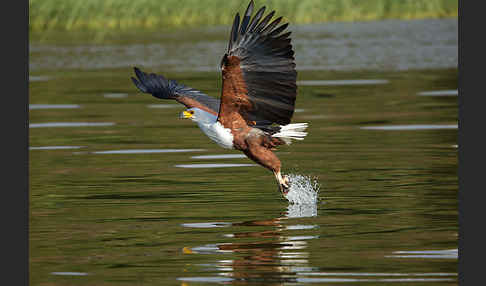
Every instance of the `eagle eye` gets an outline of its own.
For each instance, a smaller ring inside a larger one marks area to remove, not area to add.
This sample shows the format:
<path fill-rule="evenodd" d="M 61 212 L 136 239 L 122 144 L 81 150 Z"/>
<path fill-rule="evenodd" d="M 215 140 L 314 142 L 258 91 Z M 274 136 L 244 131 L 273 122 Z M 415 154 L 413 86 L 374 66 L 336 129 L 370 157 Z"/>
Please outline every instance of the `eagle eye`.
<path fill-rule="evenodd" d="M 221 62 L 220 66 L 222 67 L 227 65 L 228 61 L 228 56 L 229 55 L 225 54 L 222 59 Z"/>

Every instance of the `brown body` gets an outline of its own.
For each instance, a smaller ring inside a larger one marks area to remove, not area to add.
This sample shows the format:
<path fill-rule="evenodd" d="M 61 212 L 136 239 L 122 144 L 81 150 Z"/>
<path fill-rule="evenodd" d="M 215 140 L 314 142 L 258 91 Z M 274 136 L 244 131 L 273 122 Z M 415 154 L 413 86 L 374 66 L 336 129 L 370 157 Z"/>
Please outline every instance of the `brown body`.
<path fill-rule="evenodd" d="M 240 14 L 236 14 L 232 27 L 227 51 L 224 55 L 221 64 L 223 84 L 220 100 L 206 95 L 201 92 L 155 74 L 146 74 L 135 67 L 135 72 L 138 79 L 132 78 L 133 83 L 142 91 L 161 99 L 174 99 L 183 104 L 189 109 L 185 118 L 191 118 L 195 112 L 190 108 L 196 108 L 213 115 L 220 124 L 232 134 L 232 141 L 224 143 L 223 147 L 240 150 L 249 158 L 274 173 L 281 191 L 285 194 L 289 188 L 288 177 L 281 175 L 281 162 L 273 152 L 277 146 L 290 143 L 290 139 L 302 140 L 307 133 L 303 132 L 307 123 L 290 124 L 293 115 L 297 93 L 297 73 L 295 69 L 294 56 L 289 32 L 281 34 L 289 24 L 278 25 L 283 17 L 270 21 L 276 11 L 271 12 L 263 18 L 265 7 L 260 8 L 252 18 L 254 4 L 251 0 L 240 22 Z M 226 139 L 231 138 L 221 135 Z"/>
<path fill-rule="evenodd" d="M 285 143 L 281 140 L 270 136 L 259 129 L 251 127 L 253 122 L 249 121 L 242 116 L 253 109 L 252 105 L 247 96 L 248 92 L 240 67 L 240 61 L 237 57 L 229 56 L 225 62 L 225 64 L 222 68 L 222 72 L 223 82 L 220 111 L 218 121 L 226 128 L 230 129 L 233 136 L 233 142 L 234 148 L 243 152 L 249 158 L 257 163 L 273 172 L 276 177 L 282 192 L 287 186 L 282 186 L 281 177 L 281 163 L 278 157 L 272 151 L 277 146 Z"/>

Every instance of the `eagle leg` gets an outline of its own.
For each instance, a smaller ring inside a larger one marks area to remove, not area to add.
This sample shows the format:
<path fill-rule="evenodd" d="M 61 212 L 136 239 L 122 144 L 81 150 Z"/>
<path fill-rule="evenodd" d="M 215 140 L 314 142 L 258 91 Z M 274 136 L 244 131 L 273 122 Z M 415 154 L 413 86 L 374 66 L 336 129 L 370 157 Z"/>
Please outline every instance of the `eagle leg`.
<path fill-rule="evenodd" d="M 275 176 L 280 191 L 283 195 L 287 194 L 290 188 L 290 181 L 287 175 L 282 176 L 281 171 L 281 163 L 278 157 L 269 149 L 261 145 L 256 144 L 252 144 L 247 141 L 248 145 L 247 149 L 243 151 L 248 157 L 257 163 L 266 168 L 272 171 Z"/>
<path fill-rule="evenodd" d="M 280 170 L 277 172 L 274 171 L 275 178 L 276 177 L 280 192 L 285 196 L 289 192 L 290 188 L 290 181 L 288 176 L 287 175 L 283 175 L 282 177 Z"/>

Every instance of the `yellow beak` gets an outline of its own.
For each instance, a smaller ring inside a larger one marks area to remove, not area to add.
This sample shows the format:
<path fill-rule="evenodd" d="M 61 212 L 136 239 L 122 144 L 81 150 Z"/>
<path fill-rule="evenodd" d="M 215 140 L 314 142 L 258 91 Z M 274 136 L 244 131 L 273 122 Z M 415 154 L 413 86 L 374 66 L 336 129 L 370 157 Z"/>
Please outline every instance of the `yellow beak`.
<path fill-rule="evenodd" d="M 179 118 L 182 119 L 188 119 L 192 118 L 193 114 L 191 114 L 191 113 L 187 111 L 184 111 L 180 113 Z"/>

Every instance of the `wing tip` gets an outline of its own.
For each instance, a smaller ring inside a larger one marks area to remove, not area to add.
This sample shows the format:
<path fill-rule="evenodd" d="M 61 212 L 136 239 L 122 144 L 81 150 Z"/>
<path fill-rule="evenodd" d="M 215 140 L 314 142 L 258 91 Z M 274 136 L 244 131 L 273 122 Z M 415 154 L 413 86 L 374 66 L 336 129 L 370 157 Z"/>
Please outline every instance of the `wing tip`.
<path fill-rule="evenodd" d="M 148 92 L 147 88 L 143 84 L 133 77 L 130 77 L 133 83 L 141 92 L 146 93 Z"/>
<path fill-rule="evenodd" d="M 254 2 L 255 1 L 251 0 L 247 8 L 245 15 L 251 14 L 253 10 L 254 6 Z M 248 13 L 249 12 L 251 13 Z"/>

